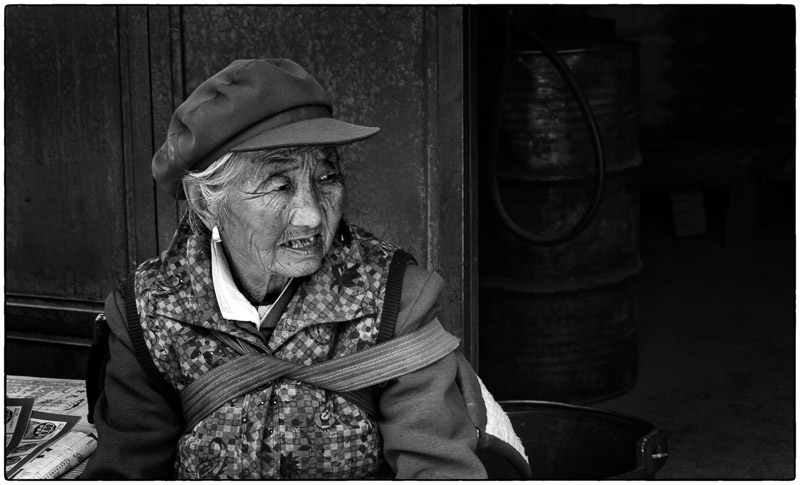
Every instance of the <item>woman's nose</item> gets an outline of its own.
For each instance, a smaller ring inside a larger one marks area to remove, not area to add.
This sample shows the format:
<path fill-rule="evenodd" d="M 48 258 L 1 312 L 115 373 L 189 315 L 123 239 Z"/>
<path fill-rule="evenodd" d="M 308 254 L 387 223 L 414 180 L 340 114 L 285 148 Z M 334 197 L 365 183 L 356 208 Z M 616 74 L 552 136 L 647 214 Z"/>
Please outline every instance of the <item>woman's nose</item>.
<path fill-rule="evenodd" d="M 319 199 L 314 192 L 308 187 L 298 187 L 295 193 L 293 204 L 290 214 L 290 224 L 294 226 L 303 227 L 316 228 L 322 224 L 322 212 Z"/>

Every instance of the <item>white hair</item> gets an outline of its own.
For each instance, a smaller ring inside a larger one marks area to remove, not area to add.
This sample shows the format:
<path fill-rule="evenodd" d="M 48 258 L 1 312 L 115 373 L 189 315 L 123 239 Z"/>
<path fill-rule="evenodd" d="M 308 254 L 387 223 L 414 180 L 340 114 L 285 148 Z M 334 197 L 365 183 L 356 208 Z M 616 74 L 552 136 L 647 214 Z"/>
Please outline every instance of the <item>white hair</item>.
<path fill-rule="evenodd" d="M 185 189 L 187 182 L 196 185 L 210 212 L 217 215 L 222 214 L 227 210 L 226 198 L 233 184 L 241 174 L 244 163 L 247 159 L 239 153 L 228 152 L 216 160 L 202 172 L 185 172 L 183 180 L 184 192 L 189 199 L 189 193 Z M 199 214 L 192 203 L 187 204 L 188 220 L 195 233 L 205 233 L 206 229 Z"/>

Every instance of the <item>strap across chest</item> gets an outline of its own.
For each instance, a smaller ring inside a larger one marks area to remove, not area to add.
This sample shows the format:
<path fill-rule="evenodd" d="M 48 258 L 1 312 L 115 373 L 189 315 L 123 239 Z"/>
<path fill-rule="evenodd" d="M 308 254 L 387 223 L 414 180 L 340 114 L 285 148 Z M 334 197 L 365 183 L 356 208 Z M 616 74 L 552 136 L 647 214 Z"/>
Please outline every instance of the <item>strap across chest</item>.
<path fill-rule="evenodd" d="M 282 377 L 289 378 L 342 394 L 352 393 L 420 369 L 444 357 L 458 347 L 459 340 L 445 331 L 437 319 L 413 332 L 350 355 L 333 359 L 309 366 L 283 360 L 267 354 L 250 353 L 236 357 L 200 376 L 181 392 L 181 399 L 187 432 L 206 416 L 230 400 L 266 385 Z M 370 407 L 372 403 L 355 403 Z"/>
<path fill-rule="evenodd" d="M 422 368 L 442 358 L 458 346 L 458 339 L 446 332 L 437 320 L 403 337 L 392 339 L 400 307 L 403 278 L 406 267 L 414 259 L 402 250 L 397 250 L 390 264 L 376 345 L 357 353 L 308 366 L 283 360 L 260 352 L 227 334 L 219 333 L 218 337 L 241 355 L 200 376 L 183 390 L 180 397 L 187 431 L 191 429 L 203 418 L 228 401 L 284 377 L 336 392 L 357 405 L 373 417 L 377 417 L 375 399 L 369 388 L 374 385 Z M 286 293 L 289 297 L 278 299 L 269 315 L 276 319 L 283 313 L 296 286 Z"/>

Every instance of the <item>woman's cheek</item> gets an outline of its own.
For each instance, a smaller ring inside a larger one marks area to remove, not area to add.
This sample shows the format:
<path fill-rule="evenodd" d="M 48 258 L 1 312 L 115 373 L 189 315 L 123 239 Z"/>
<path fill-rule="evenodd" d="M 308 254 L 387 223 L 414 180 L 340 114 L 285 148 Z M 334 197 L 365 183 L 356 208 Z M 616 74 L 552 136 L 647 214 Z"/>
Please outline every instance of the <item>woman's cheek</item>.
<path fill-rule="evenodd" d="M 342 214 L 344 202 L 344 192 L 341 188 L 337 190 L 333 190 L 327 193 L 323 194 L 322 203 L 326 227 L 325 228 L 326 233 L 333 234 L 338 226 Z"/>
<path fill-rule="evenodd" d="M 341 211 L 342 209 L 344 198 L 344 189 L 341 185 L 337 184 L 326 188 L 326 190 L 321 190 L 321 199 L 323 207 L 327 213 L 334 214 Z"/>

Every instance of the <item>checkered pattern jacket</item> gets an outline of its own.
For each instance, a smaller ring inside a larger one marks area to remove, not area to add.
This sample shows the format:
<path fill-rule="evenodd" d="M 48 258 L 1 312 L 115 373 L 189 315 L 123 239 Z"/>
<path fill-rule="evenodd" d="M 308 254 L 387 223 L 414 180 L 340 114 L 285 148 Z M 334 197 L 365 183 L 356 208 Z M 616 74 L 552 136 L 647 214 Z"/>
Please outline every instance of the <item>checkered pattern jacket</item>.
<path fill-rule="evenodd" d="M 229 334 L 283 359 L 307 365 L 354 353 L 375 344 L 389 264 L 396 248 L 351 225 L 344 237 L 337 237 L 320 270 L 303 281 L 269 339 L 248 323 L 227 320 L 220 315 L 212 284 L 210 253 L 207 242 L 195 235 L 185 223 L 180 226 L 171 246 L 161 257 L 143 263 L 136 272 L 137 308 L 148 348 L 158 369 L 179 393 L 203 373 L 239 355 L 215 337 L 218 332 Z M 376 476 L 383 465 L 382 442 L 377 423 L 356 406 L 332 392 L 289 379 L 280 379 L 226 403 L 180 437 L 177 445 L 175 477 L 187 479 L 219 478 L 354 479 Z"/>

